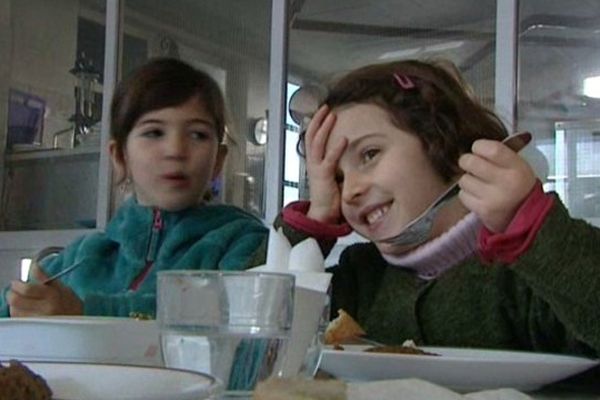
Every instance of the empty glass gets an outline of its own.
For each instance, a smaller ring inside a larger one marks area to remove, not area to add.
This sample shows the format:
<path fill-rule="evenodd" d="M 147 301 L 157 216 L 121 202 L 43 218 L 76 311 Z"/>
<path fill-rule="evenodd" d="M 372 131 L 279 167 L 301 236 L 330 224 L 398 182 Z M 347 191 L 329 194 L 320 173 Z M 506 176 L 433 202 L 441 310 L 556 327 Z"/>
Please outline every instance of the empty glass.
<path fill-rule="evenodd" d="M 293 275 L 277 273 L 206 271 L 159 271 L 157 307 L 163 359 L 167 367 L 187 369 L 208 373 L 220 379 L 230 395 L 234 394 L 245 395 L 252 391 L 258 381 L 281 374 L 290 335 L 293 313 L 295 279 Z"/>

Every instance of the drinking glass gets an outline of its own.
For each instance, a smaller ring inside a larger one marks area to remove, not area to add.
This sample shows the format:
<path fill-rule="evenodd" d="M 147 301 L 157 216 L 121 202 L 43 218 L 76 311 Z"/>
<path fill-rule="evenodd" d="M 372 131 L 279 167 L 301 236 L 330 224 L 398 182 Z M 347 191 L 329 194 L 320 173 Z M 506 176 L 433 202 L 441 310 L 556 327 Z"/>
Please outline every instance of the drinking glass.
<path fill-rule="evenodd" d="M 258 381 L 281 374 L 288 344 L 293 317 L 295 279 L 293 275 L 261 272 L 187 271 L 159 271 L 158 278 L 157 315 L 160 329 L 162 354 L 166 367 L 187 369 L 208 373 L 221 380 L 228 396 L 249 396 Z"/>

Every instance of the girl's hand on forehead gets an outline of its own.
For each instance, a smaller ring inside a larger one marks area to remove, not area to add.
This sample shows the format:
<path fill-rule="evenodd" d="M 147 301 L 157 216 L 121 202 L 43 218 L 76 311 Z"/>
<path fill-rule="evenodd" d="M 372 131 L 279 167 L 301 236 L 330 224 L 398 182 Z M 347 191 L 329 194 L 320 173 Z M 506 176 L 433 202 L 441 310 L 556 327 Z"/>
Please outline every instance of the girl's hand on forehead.
<path fill-rule="evenodd" d="M 307 216 L 318 221 L 329 223 L 338 223 L 341 218 L 341 192 L 339 183 L 336 178 L 339 161 L 347 145 L 346 138 L 328 146 L 330 135 L 335 122 L 335 115 L 330 111 L 328 106 L 324 105 L 316 113 L 308 126 L 305 138 L 306 152 L 306 165 L 310 189 L 310 206 Z"/>
<path fill-rule="evenodd" d="M 534 187 L 537 178 L 529 164 L 515 152 L 499 141 L 481 139 L 475 142 L 472 147 L 472 153 L 463 154 L 459 160 L 459 166 L 466 172 L 459 180 L 460 189 L 459 197 L 465 206 L 477 214 L 484 225 L 493 232 L 503 232 L 508 226 L 519 208 Z"/>

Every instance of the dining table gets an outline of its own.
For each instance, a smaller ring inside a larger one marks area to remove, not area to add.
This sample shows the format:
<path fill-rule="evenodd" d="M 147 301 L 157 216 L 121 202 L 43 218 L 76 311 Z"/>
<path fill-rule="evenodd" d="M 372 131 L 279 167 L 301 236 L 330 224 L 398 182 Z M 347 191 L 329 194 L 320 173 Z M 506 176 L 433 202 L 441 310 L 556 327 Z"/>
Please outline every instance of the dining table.
<path fill-rule="evenodd" d="M 473 397 L 478 400 L 524 400 L 528 399 L 535 400 L 600 400 L 600 385 L 596 386 L 583 386 L 559 384 L 554 384 L 532 392 L 525 392 L 506 390 L 476 392 L 481 397 Z M 370 400 L 374 399 L 381 400 L 397 400 L 397 398 L 385 398 L 376 396 L 370 387 L 368 397 L 350 397 L 346 400 Z M 230 396 L 224 395 L 221 400 L 253 400 L 253 395 L 244 396 L 234 395 Z M 429 392 L 424 391 L 422 400 L 431 400 Z M 416 394 L 412 394 L 411 399 L 422 399 Z M 273 397 L 272 400 L 279 400 L 279 398 Z M 468 395 L 465 399 L 471 399 Z M 465 395 L 467 393 L 457 393 Z M 280 400 L 284 400 L 283 396 Z"/>

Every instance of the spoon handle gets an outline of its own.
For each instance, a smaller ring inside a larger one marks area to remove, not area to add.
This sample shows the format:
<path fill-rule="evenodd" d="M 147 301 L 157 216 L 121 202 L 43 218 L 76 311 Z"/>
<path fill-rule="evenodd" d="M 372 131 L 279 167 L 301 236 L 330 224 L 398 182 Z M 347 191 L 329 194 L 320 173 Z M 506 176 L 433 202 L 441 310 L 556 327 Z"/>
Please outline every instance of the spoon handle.
<path fill-rule="evenodd" d="M 67 268 L 63 270 L 62 270 L 43 281 L 42 280 L 42 284 L 46 285 L 64 275 L 70 272 L 78 267 L 82 265 L 82 261 L 73 264 Z"/>

